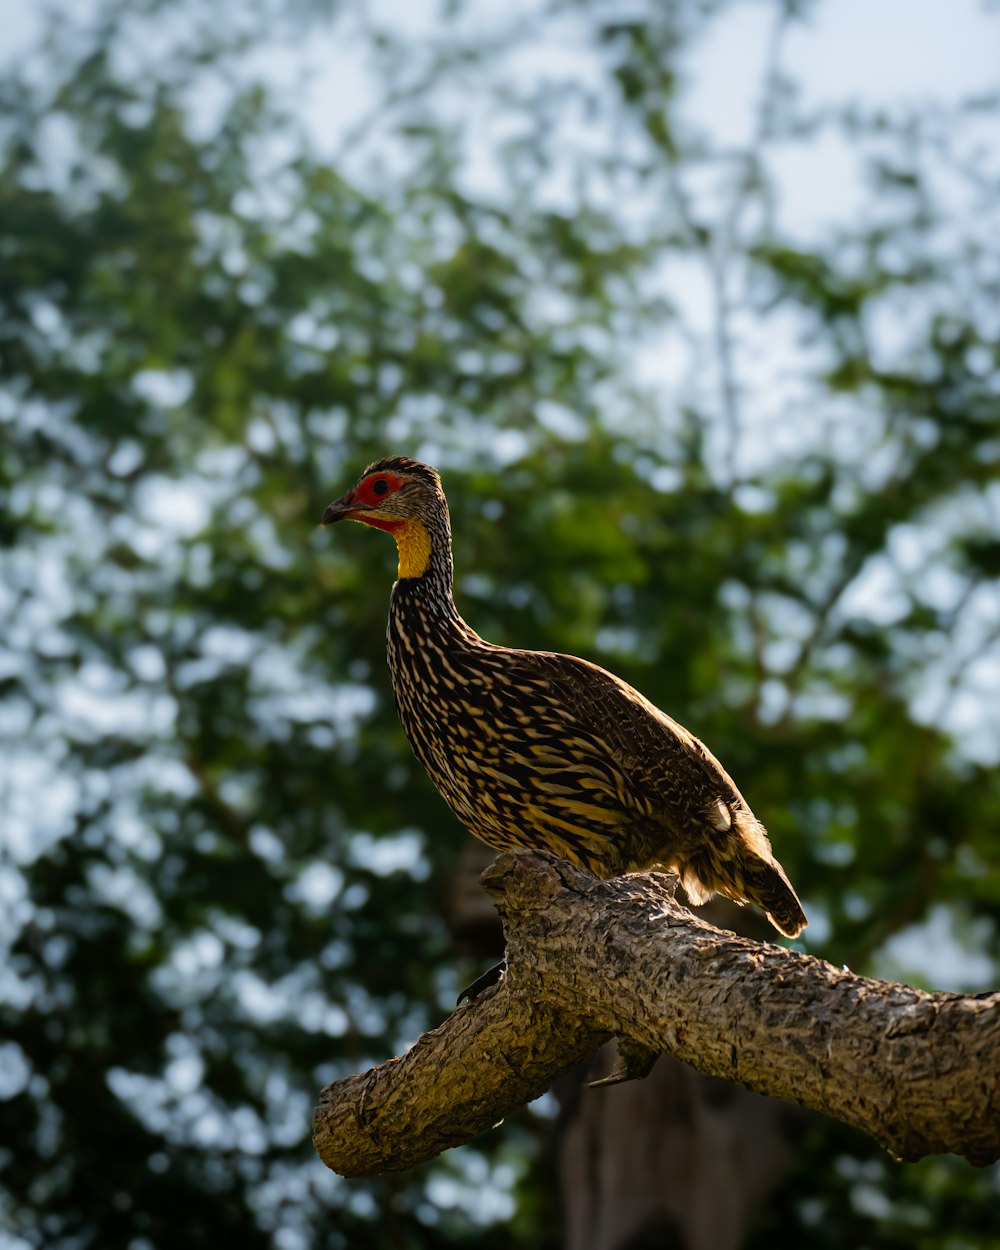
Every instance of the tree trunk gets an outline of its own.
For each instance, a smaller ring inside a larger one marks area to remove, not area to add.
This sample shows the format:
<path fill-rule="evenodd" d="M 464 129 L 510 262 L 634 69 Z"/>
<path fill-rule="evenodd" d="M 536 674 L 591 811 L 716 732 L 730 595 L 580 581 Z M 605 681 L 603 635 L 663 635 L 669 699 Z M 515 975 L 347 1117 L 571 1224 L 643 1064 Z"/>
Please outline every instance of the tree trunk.
<path fill-rule="evenodd" d="M 586 1090 L 578 1077 L 575 1092 L 565 1099 L 566 1119 L 559 1139 L 558 1166 L 564 1228 L 563 1250 L 739 1250 L 753 1215 L 782 1177 L 791 1157 L 790 1135 L 809 1114 L 720 1079 L 704 1076 L 683 1062 L 664 1055 L 646 1080 L 626 1082 L 609 1089 Z M 611 1072 L 617 1050 L 613 1042 L 602 1050 L 587 1075 L 592 1078 Z"/>

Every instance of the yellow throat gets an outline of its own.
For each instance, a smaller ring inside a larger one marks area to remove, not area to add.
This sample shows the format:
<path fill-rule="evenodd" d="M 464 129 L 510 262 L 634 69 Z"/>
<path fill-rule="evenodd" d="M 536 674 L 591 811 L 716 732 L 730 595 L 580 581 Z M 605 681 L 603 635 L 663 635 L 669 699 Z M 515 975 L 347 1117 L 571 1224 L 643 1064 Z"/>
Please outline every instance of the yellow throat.
<path fill-rule="evenodd" d="M 430 564 L 432 545 L 429 533 L 423 522 L 417 518 L 410 518 L 393 527 L 392 533 L 397 544 L 399 560 L 398 565 L 398 578 L 418 578 L 426 572 Z"/>

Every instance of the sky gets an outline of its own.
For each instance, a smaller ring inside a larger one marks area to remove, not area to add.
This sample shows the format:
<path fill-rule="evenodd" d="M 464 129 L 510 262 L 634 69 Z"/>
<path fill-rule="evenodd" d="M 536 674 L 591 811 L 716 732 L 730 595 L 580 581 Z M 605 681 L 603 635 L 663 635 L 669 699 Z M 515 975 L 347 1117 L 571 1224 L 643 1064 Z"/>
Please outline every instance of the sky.
<path fill-rule="evenodd" d="M 828 0 L 789 29 L 782 52 L 782 67 L 797 78 L 802 106 L 808 111 L 835 108 L 854 100 L 870 109 L 897 110 L 911 102 L 932 100 L 941 107 L 953 107 L 962 96 L 1000 88 L 1000 42 L 995 4 L 977 0 Z M 368 115 L 375 99 L 375 85 L 352 12 L 365 13 L 367 23 L 433 41 L 440 5 L 433 0 L 380 0 L 345 8 L 348 16 L 325 29 L 316 23 L 303 41 L 299 27 L 290 26 L 247 56 L 247 72 L 278 90 L 320 154 L 342 158 L 360 174 L 378 138 L 378 127 L 364 130 L 364 141 L 345 152 L 342 145 Z M 712 24 L 691 55 L 682 111 L 691 127 L 723 145 L 745 145 L 756 122 L 756 103 L 771 36 L 772 6 L 748 0 Z M 773 156 L 782 187 L 780 212 L 783 228 L 806 240 L 857 211 L 861 186 L 855 151 L 831 132 L 808 144 L 789 144 Z M 516 48 L 493 72 L 525 88 L 565 77 L 595 83 L 600 73 L 595 54 L 571 19 L 547 22 L 537 38 Z M 501 128 L 492 97 L 466 82 L 454 107 L 477 121 L 483 156 L 469 160 L 470 189 L 483 193 L 503 180 L 503 170 L 490 155 L 489 137 Z M 25 0 L 7 6 L 0 32 L 0 65 L 26 57 L 43 29 L 44 0 Z M 501 28 L 489 0 L 469 0 L 449 23 L 449 33 L 464 32 L 471 39 Z M 208 120 L 222 104 L 222 91 L 208 83 L 196 105 Z M 79 22 L 91 7 L 91 0 L 58 0 L 52 7 Z M 705 297 L 692 285 L 685 294 L 693 307 Z M 556 200 L 567 191 L 553 174 L 551 193 Z M 506 25 L 522 5 L 503 6 Z"/>
<path fill-rule="evenodd" d="M 1000 52 L 994 4 L 970 0 L 826 0 L 807 21 L 796 24 L 787 44 L 787 62 L 802 82 L 806 104 L 822 108 L 853 98 L 869 104 L 891 107 L 911 99 L 934 99 L 947 105 L 970 91 L 994 91 L 1000 84 Z M 339 25 L 326 36 L 314 30 L 305 47 L 291 31 L 254 56 L 253 67 L 277 86 L 292 89 L 297 108 L 319 148 L 332 153 L 346 130 L 367 112 L 373 97 L 355 44 L 344 42 Z M 711 28 L 710 37 L 697 49 L 687 107 L 692 122 L 711 131 L 722 142 L 746 141 L 768 36 L 770 6 L 748 0 Z M 525 78 L 587 70 L 587 52 L 565 25 L 551 27 L 556 38 L 519 52 L 515 72 Z M 40 0 L 22 0 L 7 6 L 0 31 L 0 62 L 22 58 L 39 38 L 47 5 Z M 815 177 L 796 179 L 789 215 L 821 213 L 835 207 L 842 180 L 824 152 L 813 153 Z M 381 0 L 364 6 L 373 24 L 382 21 L 391 29 L 420 35 L 433 32 L 439 5 L 428 0 Z M 493 28 L 495 8 L 484 0 L 473 0 L 462 8 L 461 29 Z M 50 7 L 79 18 L 90 6 L 87 0 L 63 0 Z M 517 6 L 503 6 L 508 18 Z"/>

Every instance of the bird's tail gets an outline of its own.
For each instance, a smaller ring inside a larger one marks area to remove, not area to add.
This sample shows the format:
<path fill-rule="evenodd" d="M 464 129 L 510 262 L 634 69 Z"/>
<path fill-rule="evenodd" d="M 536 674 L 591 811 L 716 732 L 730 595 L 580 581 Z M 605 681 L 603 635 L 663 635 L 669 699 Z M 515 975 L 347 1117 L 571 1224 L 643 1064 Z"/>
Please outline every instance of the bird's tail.
<path fill-rule="evenodd" d="M 747 859 L 741 866 L 745 897 L 762 908 L 770 921 L 781 933 L 790 938 L 796 938 L 806 926 L 807 919 L 800 902 L 784 871 L 777 860 Z"/>
<path fill-rule="evenodd" d="M 732 830 L 712 842 L 705 842 L 681 864 L 676 865 L 686 892 L 694 906 L 706 902 L 715 892 L 741 904 L 751 902 L 763 909 L 770 922 L 783 934 L 791 938 L 797 937 L 808 923 L 803 908 L 782 867 L 774 857 L 765 830 L 750 813 L 738 812 Z"/>

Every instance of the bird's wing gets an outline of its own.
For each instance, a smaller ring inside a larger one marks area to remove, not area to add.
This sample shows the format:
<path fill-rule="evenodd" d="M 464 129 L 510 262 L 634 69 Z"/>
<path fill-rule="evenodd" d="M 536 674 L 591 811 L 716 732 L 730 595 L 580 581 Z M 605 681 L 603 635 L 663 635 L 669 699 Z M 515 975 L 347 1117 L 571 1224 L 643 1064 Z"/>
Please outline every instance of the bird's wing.
<path fill-rule="evenodd" d="M 512 682 L 535 689 L 537 699 L 544 699 L 585 744 L 606 761 L 610 756 L 619 771 L 630 781 L 636 800 L 666 808 L 662 815 L 679 819 L 699 817 L 718 828 L 728 827 L 730 808 L 747 808 L 743 798 L 721 764 L 697 738 L 624 681 L 593 663 L 560 653 L 512 651 L 508 671 Z"/>
<path fill-rule="evenodd" d="M 553 741 L 553 766 L 557 773 L 569 766 L 578 774 L 582 771 L 607 805 L 616 802 L 635 818 L 618 832 L 618 857 L 610 870 L 627 871 L 659 863 L 676 868 L 689 898 L 697 905 L 717 892 L 740 902 L 753 901 L 762 907 L 780 932 L 795 937 L 807 922 L 801 904 L 771 850 L 769 838 L 722 765 L 701 742 L 627 683 L 588 661 L 555 653 L 513 652 L 503 666 L 505 680 L 520 699 L 531 696 L 540 703 L 534 724 L 562 724 L 567 743 L 560 749 L 558 736 Z M 597 871 L 609 864 L 608 837 L 587 840 L 581 833 L 577 853 Z M 503 716 L 516 706 L 506 694 L 497 709 Z"/>

